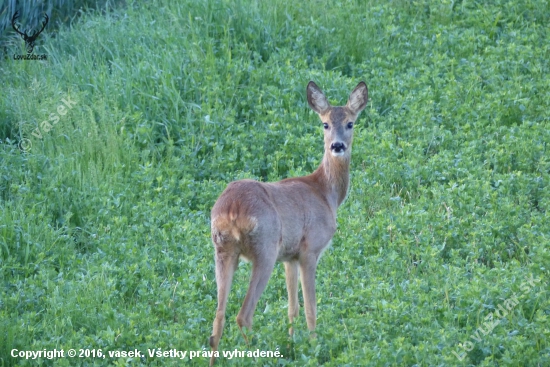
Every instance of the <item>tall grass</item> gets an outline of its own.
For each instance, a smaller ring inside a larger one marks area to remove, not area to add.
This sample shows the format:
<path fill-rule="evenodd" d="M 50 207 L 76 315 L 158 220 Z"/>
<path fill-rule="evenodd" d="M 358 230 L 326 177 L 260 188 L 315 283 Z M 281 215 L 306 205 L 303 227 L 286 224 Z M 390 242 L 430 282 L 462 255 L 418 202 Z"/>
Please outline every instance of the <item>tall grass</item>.
<path fill-rule="evenodd" d="M 93 9 L 107 10 L 124 5 L 125 1 L 95 0 L 80 0 L 74 1 L 60 0 L 38 1 L 5 0 L 0 6 L 0 47 L 6 53 L 2 59 L 7 56 L 6 50 L 15 45 L 19 45 L 20 36 L 12 29 L 12 19 L 15 13 L 18 12 L 18 17 L 17 21 L 22 32 L 26 32 L 30 35 L 34 30 L 38 30 L 44 19 L 44 14 L 47 14 L 51 21 L 47 26 L 48 33 L 53 36 L 59 25 L 69 25 L 84 12 Z"/>
<path fill-rule="evenodd" d="M 221 349 L 281 350 L 283 359 L 220 359 L 220 365 L 345 365 L 406 366 L 418 365 L 541 366 L 549 363 L 548 333 L 550 306 L 547 288 L 549 269 L 549 143 L 548 26 L 550 15 L 547 1 L 414 1 L 268 2 L 231 0 L 133 2 L 111 12 L 87 11 L 70 29 L 62 26 L 53 38 L 46 32 L 41 45 L 48 61 L 4 60 L 0 66 L 3 86 L 0 103 L 0 365 L 144 364 L 180 364 L 176 359 L 69 359 L 27 361 L 10 357 L 10 350 L 93 348 L 105 351 L 155 348 L 189 350 L 206 348 L 216 304 L 212 247 L 209 238 L 209 210 L 227 182 L 244 177 L 270 181 L 310 173 L 319 164 L 323 149 L 321 124 L 306 105 L 305 86 L 314 79 L 335 104 L 342 104 L 359 80 L 367 81 L 371 101 L 357 125 L 352 162 L 352 187 L 346 203 L 340 208 L 337 234 L 318 267 L 318 338 L 310 342 L 303 316 L 298 319 L 294 340 L 287 339 L 286 294 L 282 269 L 277 267 L 256 311 L 253 344 L 247 346 L 233 320 L 245 295 L 250 268 L 244 265 L 236 272 Z M 540 280 L 499 325 L 479 341 L 469 338 L 501 303 L 520 291 L 523 281 L 531 277 Z M 462 362 L 453 355 L 467 339 L 474 343 Z M 59 109 L 65 98 L 75 102 L 71 108 Z M 187 361 L 192 365 L 205 365 L 206 358 Z M 14 45 L 8 53 L 21 53 L 20 45 Z"/>

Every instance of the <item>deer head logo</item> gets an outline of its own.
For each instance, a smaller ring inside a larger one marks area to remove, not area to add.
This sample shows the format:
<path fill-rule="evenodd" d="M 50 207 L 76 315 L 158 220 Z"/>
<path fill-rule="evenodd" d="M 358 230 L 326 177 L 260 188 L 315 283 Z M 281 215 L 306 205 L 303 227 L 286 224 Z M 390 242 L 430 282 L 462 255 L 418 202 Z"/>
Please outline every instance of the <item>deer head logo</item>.
<path fill-rule="evenodd" d="M 18 17 L 18 11 L 12 16 L 12 26 L 15 31 L 22 36 L 26 44 L 26 49 L 28 54 L 32 53 L 34 48 L 34 44 L 36 40 L 40 34 L 44 29 L 48 23 L 49 19 L 48 15 L 46 13 L 44 14 L 45 20 L 42 25 L 42 28 L 38 31 L 33 31 L 32 35 L 28 35 L 26 31 L 22 33 L 16 26 L 15 22 Z"/>

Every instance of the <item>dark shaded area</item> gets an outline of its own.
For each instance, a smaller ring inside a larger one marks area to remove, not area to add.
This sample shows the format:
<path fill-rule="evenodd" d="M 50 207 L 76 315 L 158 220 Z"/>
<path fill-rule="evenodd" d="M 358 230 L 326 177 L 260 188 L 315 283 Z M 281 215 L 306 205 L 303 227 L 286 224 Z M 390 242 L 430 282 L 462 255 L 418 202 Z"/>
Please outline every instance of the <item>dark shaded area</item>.
<path fill-rule="evenodd" d="M 104 11 L 125 5 L 125 0 L 78 0 L 74 1 L 62 0 L 38 1 L 5 0 L 0 6 L 0 47 L 4 54 L 4 58 L 8 54 L 7 49 L 21 42 L 21 37 L 13 30 L 11 20 L 16 11 L 20 13 L 17 22 L 23 32 L 32 33 L 33 30 L 38 30 L 44 19 L 44 13 L 51 19 L 45 31 L 50 35 L 55 35 L 55 32 L 61 24 L 69 24 L 74 20 L 78 18 L 80 14 L 91 9 L 100 9 Z"/>

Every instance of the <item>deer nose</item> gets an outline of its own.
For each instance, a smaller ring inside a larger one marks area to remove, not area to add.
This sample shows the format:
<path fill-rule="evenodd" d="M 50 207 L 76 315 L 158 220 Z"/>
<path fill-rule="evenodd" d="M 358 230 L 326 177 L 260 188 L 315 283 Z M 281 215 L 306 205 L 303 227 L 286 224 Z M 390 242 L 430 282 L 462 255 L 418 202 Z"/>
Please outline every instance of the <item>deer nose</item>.
<path fill-rule="evenodd" d="M 346 147 L 345 147 L 344 143 L 340 142 L 336 142 L 331 144 L 330 149 L 335 153 L 340 153 L 344 151 L 345 151 Z"/>

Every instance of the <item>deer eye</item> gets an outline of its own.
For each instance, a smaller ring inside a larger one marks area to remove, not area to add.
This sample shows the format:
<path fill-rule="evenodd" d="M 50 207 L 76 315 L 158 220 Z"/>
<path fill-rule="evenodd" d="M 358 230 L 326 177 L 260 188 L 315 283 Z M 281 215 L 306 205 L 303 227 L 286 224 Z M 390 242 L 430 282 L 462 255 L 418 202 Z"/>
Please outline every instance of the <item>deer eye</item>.
<path fill-rule="evenodd" d="M 329 127 L 328 123 L 323 123 L 323 126 L 325 130 L 329 128 Z"/>
<path fill-rule="evenodd" d="M 352 129 L 353 127 L 353 122 L 348 122 L 347 127 L 348 129 Z"/>

